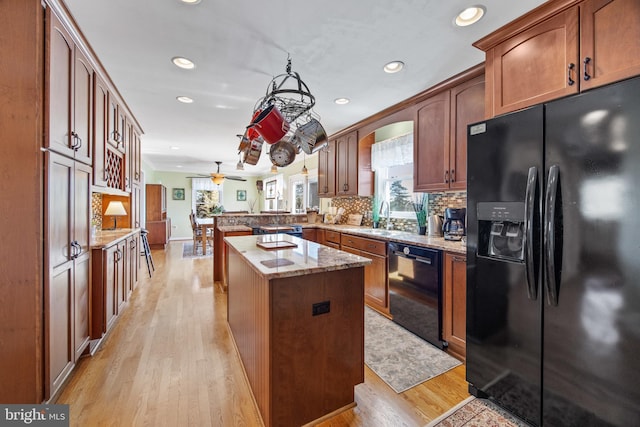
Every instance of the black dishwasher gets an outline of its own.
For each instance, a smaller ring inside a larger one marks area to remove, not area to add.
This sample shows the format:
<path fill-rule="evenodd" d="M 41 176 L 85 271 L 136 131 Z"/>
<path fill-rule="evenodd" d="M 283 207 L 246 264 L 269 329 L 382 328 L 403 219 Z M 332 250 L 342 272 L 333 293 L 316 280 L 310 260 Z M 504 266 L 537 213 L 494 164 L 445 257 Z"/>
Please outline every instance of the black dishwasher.
<path fill-rule="evenodd" d="M 394 322 L 441 349 L 446 345 L 442 340 L 441 330 L 442 318 L 441 314 L 442 304 L 441 251 L 391 242 L 388 247 L 390 310 Z"/>

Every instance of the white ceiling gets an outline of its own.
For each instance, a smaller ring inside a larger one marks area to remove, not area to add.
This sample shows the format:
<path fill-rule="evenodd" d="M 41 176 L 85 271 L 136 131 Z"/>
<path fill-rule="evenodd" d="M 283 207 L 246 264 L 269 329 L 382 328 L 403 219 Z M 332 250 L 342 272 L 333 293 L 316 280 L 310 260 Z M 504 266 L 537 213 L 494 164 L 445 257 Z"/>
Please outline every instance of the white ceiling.
<path fill-rule="evenodd" d="M 292 59 L 292 70 L 298 73 L 317 100 L 314 108 L 327 132 L 331 134 L 374 114 L 484 60 L 484 54 L 470 44 L 542 3 L 538 0 L 482 0 L 488 11 L 481 21 L 471 27 L 455 27 L 453 16 L 476 1 L 408 0 L 268 0 L 204 0 L 193 6 L 176 0 L 64 0 L 117 87 L 143 128 L 142 147 L 143 160 L 156 170 L 195 173 L 214 172 L 216 159 L 222 161 L 221 171 L 233 175 L 264 175 L 271 165 L 264 149 L 258 166 L 245 165 L 245 172 L 236 171 L 238 138 L 248 124 L 257 100 L 264 96 L 272 78 L 285 72 L 288 54 Z M 391 60 L 401 60 L 407 65 L 399 74 L 385 74 L 381 67 Z M 170 60 L 176 56 L 188 57 L 197 67 L 190 71 L 177 68 Z M 182 104 L 175 99 L 183 94 L 196 100 L 191 104 Z M 333 100 L 345 96 L 352 101 L 346 105 L 336 105 Z"/>

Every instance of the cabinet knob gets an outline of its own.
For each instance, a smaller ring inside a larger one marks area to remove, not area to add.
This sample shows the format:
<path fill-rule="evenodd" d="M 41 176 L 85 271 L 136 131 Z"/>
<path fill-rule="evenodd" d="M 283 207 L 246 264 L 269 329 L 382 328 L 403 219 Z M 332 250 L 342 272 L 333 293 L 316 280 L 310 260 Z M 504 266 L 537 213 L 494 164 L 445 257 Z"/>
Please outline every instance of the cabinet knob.
<path fill-rule="evenodd" d="M 590 57 L 585 57 L 583 61 L 584 66 L 583 71 L 583 79 L 586 81 L 590 79 L 592 77 L 591 76 L 588 72 L 588 64 L 590 63 L 591 59 Z"/>
<path fill-rule="evenodd" d="M 567 71 L 567 84 L 570 86 L 572 86 L 575 82 L 573 78 L 572 77 L 572 71 L 574 70 L 575 66 L 575 64 L 574 63 L 570 63 L 568 66 Z"/>
<path fill-rule="evenodd" d="M 449 171 L 447 171 L 449 170 L 445 171 L 445 183 L 449 183 Z"/>

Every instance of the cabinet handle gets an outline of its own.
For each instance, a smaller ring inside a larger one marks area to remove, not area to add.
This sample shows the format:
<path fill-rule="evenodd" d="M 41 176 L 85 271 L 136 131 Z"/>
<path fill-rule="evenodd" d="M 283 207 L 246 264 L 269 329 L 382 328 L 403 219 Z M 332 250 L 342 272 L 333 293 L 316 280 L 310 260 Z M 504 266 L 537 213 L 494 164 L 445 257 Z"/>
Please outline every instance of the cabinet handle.
<path fill-rule="evenodd" d="M 570 87 L 571 86 L 575 83 L 574 79 L 572 79 L 572 71 L 574 70 L 575 66 L 575 64 L 574 63 L 570 63 L 568 66 L 567 73 L 567 83 Z"/>
<path fill-rule="evenodd" d="M 346 184 L 343 184 L 343 191 L 346 192 L 348 191 L 348 184 L 344 183 Z"/>
<path fill-rule="evenodd" d="M 466 264 L 466 258 L 454 256 L 453 258 L 452 256 L 452 260 L 455 262 L 465 262 Z"/>
<path fill-rule="evenodd" d="M 449 183 L 449 171 L 447 171 L 449 170 L 445 171 L 445 183 Z"/>
<path fill-rule="evenodd" d="M 452 183 L 455 182 L 455 171 L 453 168 L 451 171 L 451 181 Z"/>
<path fill-rule="evenodd" d="M 590 57 L 585 57 L 583 62 L 584 66 L 583 73 L 584 71 L 583 78 L 586 81 L 590 79 L 591 77 L 592 76 L 588 74 L 588 70 L 587 70 L 589 62 L 590 64 L 591 59 Z"/>

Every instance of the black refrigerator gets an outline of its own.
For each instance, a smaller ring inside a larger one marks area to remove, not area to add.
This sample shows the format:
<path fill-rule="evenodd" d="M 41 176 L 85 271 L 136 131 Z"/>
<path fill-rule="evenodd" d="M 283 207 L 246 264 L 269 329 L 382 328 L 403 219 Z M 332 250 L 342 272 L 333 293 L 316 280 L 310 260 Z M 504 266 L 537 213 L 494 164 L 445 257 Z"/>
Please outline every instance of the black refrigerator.
<path fill-rule="evenodd" d="M 467 247 L 467 378 L 471 394 L 488 398 L 535 426 L 640 426 L 640 77 L 473 124 L 468 127 Z"/>

